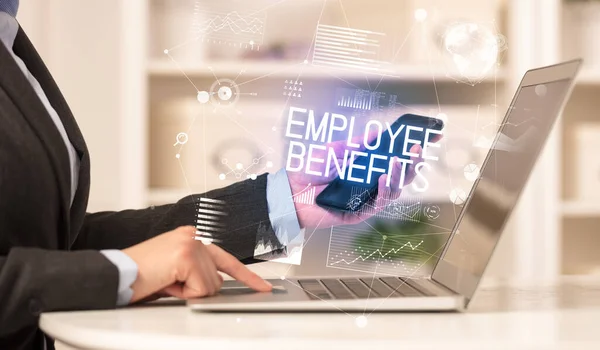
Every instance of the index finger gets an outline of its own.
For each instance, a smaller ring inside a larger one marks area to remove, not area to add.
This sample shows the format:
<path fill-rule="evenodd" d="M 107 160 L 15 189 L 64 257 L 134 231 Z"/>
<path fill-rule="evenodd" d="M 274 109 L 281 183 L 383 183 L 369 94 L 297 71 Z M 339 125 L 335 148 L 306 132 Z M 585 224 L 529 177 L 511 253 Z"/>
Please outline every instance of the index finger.
<path fill-rule="evenodd" d="M 260 292 L 267 292 L 272 290 L 272 285 L 250 270 L 233 256 L 223 250 L 219 247 L 213 244 L 206 247 L 213 258 L 213 260 L 218 270 L 225 273 L 244 284 L 250 288 Z"/>

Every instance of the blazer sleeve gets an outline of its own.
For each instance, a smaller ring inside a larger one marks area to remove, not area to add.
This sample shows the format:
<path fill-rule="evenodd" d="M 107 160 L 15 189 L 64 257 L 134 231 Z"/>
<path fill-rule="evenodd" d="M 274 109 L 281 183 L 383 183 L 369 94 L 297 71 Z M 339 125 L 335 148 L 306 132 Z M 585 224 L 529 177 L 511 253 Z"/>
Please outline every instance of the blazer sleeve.
<path fill-rule="evenodd" d="M 258 262 L 255 252 L 258 243 L 267 243 L 270 256 L 284 252 L 285 248 L 278 241 L 269 220 L 266 196 L 267 175 L 263 174 L 254 180 L 249 179 L 229 186 L 202 194 L 190 195 L 173 204 L 153 207 L 139 210 L 128 210 L 117 212 L 102 212 L 87 215 L 83 227 L 71 249 L 123 249 L 163 233 L 185 225 L 196 226 L 199 232 L 210 235 L 216 244 L 245 263 Z"/>
<path fill-rule="evenodd" d="M 0 339 L 26 327 L 36 326 L 41 312 L 68 310 L 95 309 L 106 309 L 115 307 L 117 298 L 116 291 L 118 287 L 118 269 L 99 252 L 90 250 L 74 252 L 49 250 L 35 248 L 15 247 L 10 250 L 6 256 L 0 256 Z"/>

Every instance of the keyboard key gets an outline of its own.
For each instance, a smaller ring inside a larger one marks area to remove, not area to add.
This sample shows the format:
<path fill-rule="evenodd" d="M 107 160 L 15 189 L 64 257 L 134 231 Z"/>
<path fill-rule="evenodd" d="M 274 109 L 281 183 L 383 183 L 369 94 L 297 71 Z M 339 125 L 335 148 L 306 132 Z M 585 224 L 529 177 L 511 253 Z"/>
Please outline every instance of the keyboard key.
<path fill-rule="evenodd" d="M 359 298 L 374 298 L 378 296 L 374 291 L 369 289 L 366 285 L 361 282 L 360 280 L 351 278 L 353 279 L 341 279 L 341 282 L 353 293 Z"/>
<path fill-rule="evenodd" d="M 453 295 L 452 292 L 442 287 L 437 285 L 430 280 L 426 279 L 411 279 L 406 281 L 414 288 L 418 289 L 423 292 L 427 295 L 434 296 L 446 296 Z"/>
<path fill-rule="evenodd" d="M 297 280 L 303 290 L 306 292 L 310 299 L 315 300 L 326 300 L 331 299 L 331 296 L 319 281 L 314 279 L 312 280 Z"/>
<path fill-rule="evenodd" d="M 339 280 L 335 279 L 323 279 L 321 281 L 324 285 L 336 299 L 354 299 L 354 297 L 344 286 Z"/>
<path fill-rule="evenodd" d="M 371 279 L 373 278 L 363 278 L 360 280 L 366 284 L 366 285 L 371 287 L 372 291 L 374 291 L 378 296 L 383 298 L 392 297 L 402 297 L 402 295 L 394 291 L 388 286 L 377 278 Z"/>
<path fill-rule="evenodd" d="M 406 297 L 413 297 L 424 296 L 424 294 L 415 289 L 403 281 L 396 277 L 382 277 L 379 279 L 390 287 L 395 291 L 401 294 Z"/>

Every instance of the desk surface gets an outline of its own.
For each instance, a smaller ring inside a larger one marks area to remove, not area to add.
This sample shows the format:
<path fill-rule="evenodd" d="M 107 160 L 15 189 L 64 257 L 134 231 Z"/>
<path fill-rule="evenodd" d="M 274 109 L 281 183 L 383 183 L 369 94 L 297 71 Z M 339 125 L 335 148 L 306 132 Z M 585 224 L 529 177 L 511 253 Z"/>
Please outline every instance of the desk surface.
<path fill-rule="evenodd" d="M 488 287 L 480 290 L 467 313 L 434 313 L 368 314 L 366 327 L 359 327 L 355 319 L 362 314 L 329 313 L 315 314 L 240 314 L 236 313 L 218 314 L 193 313 L 180 302 L 166 301 L 146 305 L 106 311 L 63 312 L 42 314 L 39 325 L 48 334 L 63 343 L 76 348 L 95 349 L 240 349 L 281 347 L 286 350 L 297 349 L 332 349 L 399 348 L 422 349 L 427 348 L 460 349 L 600 349 L 600 281 L 589 279 L 565 279 L 555 286 L 535 287 Z"/>

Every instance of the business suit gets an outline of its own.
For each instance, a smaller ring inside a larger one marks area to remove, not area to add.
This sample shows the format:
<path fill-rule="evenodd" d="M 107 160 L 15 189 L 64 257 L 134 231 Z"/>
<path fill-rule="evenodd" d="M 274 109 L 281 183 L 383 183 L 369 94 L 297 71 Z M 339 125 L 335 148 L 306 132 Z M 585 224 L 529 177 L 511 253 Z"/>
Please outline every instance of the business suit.
<path fill-rule="evenodd" d="M 40 312 L 61 310 L 114 308 L 116 304 L 118 277 L 118 269 L 97 250 L 104 249 L 121 249 L 182 225 L 194 225 L 200 195 L 189 196 L 175 204 L 140 210 L 86 214 L 90 182 L 90 159 L 83 137 L 60 91 L 24 32 L 20 28 L 13 48 L 39 82 L 62 121 L 70 141 L 80 157 L 80 165 L 78 186 L 71 206 L 69 160 L 64 142 L 35 93 L 4 46 L 0 45 L 0 307 L 0 349 L 42 349 L 44 337 L 37 328 L 37 318 Z M 207 193 L 200 196 L 226 201 L 230 215 L 221 220 L 226 229 L 220 239 L 220 246 L 244 262 L 253 262 L 257 233 L 273 241 L 277 241 L 269 220 L 265 195 L 266 179 L 264 175 L 254 180 L 250 180 Z M 53 345 L 48 341 L 48 349 Z"/>

